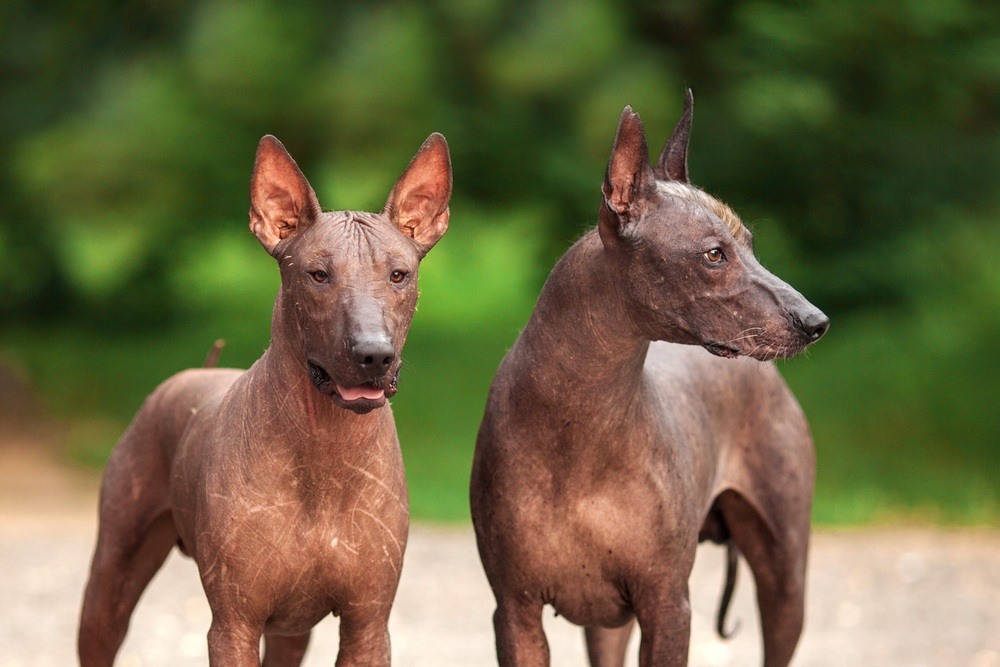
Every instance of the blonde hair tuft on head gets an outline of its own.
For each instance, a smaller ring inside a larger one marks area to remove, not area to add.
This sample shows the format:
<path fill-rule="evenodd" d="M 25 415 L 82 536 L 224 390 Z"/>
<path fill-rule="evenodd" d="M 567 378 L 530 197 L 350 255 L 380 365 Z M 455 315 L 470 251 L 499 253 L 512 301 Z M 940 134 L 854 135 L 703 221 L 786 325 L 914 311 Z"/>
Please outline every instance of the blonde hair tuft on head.
<path fill-rule="evenodd" d="M 695 186 L 678 181 L 671 181 L 657 180 L 657 188 L 661 194 L 673 196 L 699 204 L 718 216 L 724 223 L 737 241 L 743 242 L 747 240 L 748 232 L 739 217 L 729 206 Z"/>

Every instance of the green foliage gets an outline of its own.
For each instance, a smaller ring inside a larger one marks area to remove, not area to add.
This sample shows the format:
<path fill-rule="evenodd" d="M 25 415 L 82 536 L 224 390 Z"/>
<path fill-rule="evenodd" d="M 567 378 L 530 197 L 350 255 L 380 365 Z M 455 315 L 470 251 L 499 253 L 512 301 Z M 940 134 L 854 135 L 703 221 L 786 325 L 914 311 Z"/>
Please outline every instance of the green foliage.
<path fill-rule="evenodd" d="M 327 207 L 376 209 L 426 134 L 441 130 L 451 142 L 456 187 L 451 229 L 422 267 L 420 307 L 407 348 L 401 391 L 395 402 L 416 515 L 444 519 L 466 517 L 465 491 L 472 446 L 492 371 L 524 322 L 549 266 L 596 216 L 600 183 L 618 114 L 626 103 L 642 114 L 655 153 L 679 114 L 684 86 L 693 87 L 697 100 L 690 168 L 695 181 L 733 205 L 755 232 L 757 254 L 831 316 L 833 331 L 807 358 L 782 364 L 813 425 L 820 463 L 815 517 L 825 523 L 900 519 L 996 524 L 1000 518 L 1000 479 L 995 466 L 1000 370 L 993 357 L 1000 339 L 1000 274 L 990 252 L 1000 245 L 1000 8 L 959 0 L 864 2 L 690 2 L 439 0 L 431 3 L 147 1 L 100 7 L 10 0 L 0 12 L 0 128 L 0 238 L 5 258 L 0 264 L 0 352 L 30 369 L 53 414 L 71 424 L 72 456 L 99 463 L 145 393 L 173 371 L 198 363 L 216 336 L 228 339 L 224 363 L 245 367 L 265 348 L 278 271 L 246 229 L 247 187 L 256 141 L 268 131 L 286 142 Z"/>

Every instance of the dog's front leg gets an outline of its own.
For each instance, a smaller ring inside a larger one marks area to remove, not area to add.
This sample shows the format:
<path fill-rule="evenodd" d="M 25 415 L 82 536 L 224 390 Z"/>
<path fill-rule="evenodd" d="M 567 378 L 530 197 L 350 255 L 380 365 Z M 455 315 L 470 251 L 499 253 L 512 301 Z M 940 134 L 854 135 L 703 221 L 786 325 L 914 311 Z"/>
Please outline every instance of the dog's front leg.
<path fill-rule="evenodd" d="M 640 654 L 640 667 L 681 667 L 687 664 L 690 635 L 691 612 L 688 595 L 688 589 L 686 579 L 678 582 L 664 582 L 663 586 L 649 591 L 647 595 L 633 601 L 641 633 Z"/>
<path fill-rule="evenodd" d="M 260 667 L 260 652 L 261 626 L 239 619 L 215 614 L 208 635 L 209 664 L 213 667 Z"/>
<path fill-rule="evenodd" d="M 542 624 L 542 601 L 529 601 L 514 599 L 499 599 L 497 608 L 494 614 L 494 623 L 498 661 L 501 667 L 545 667 L 549 665 L 549 650 Z"/>
<path fill-rule="evenodd" d="M 391 661 L 390 640 L 388 629 L 389 608 L 375 610 L 367 609 L 342 614 L 340 625 L 340 645 L 336 663 L 337 667 L 387 667 Z"/>

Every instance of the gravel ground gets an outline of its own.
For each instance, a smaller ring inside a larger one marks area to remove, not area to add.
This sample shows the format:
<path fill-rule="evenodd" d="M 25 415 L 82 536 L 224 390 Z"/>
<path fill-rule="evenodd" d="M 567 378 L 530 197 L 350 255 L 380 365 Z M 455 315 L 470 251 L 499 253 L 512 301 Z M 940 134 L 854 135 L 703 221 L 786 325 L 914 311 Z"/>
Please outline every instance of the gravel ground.
<path fill-rule="evenodd" d="M 819 531 L 814 537 L 810 568 L 807 625 L 794 662 L 801 666 L 941 666 L 1000 667 L 1000 531 L 954 531 L 894 528 L 885 530 Z M 94 479 L 63 469 L 37 467 L 37 456 L 0 449 L 0 647 L 0 667 L 73 664 L 78 607 L 95 533 Z M 477 558 L 471 527 L 413 526 L 391 628 L 395 665 L 470 666 L 495 664 L 491 624 L 492 598 Z M 193 562 L 174 553 L 141 599 L 118 663 L 123 666 L 207 665 L 205 639 L 210 617 Z M 723 576 L 723 550 L 708 545 L 700 551 L 691 583 L 694 622 L 689 664 L 709 667 L 760 664 L 760 646 L 750 573 L 742 566 L 731 618 L 743 620 L 737 637 L 725 643 L 713 637 L 712 621 Z M 554 665 L 585 665 L 581 631 L 546 611 L 545 619 Z M 336 619 L 330 618 L 317 627 L 306 665 L 331 665 L 336 657 Z M 629 664 L 635 665 L 635 636 Z"/>

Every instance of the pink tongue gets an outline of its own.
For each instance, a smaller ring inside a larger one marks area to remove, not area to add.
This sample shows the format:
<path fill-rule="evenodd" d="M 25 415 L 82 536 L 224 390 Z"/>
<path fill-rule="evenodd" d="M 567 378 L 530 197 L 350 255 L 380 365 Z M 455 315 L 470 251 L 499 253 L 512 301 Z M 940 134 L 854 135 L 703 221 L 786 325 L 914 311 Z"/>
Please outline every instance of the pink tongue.
<path fill-rule="evenodd" d="M 346 401 L 354 401 L 362 398 L 374 400 L 379 399 L 384 397 L 384 390 L 363 386 L 348 388 L 337 385 L 337 390 L 341 397 Z"/>

